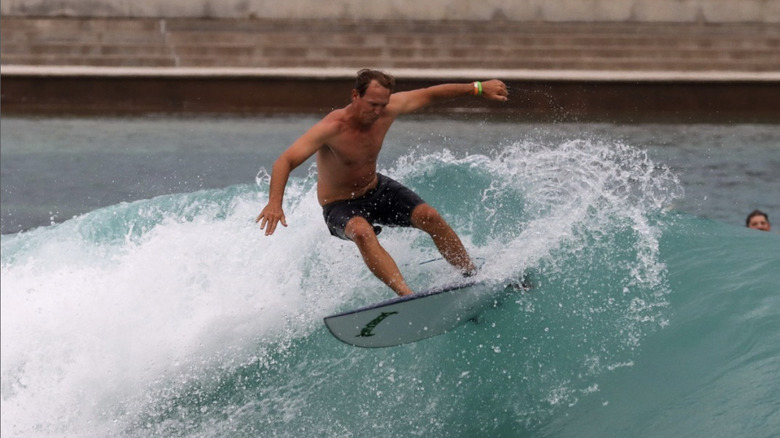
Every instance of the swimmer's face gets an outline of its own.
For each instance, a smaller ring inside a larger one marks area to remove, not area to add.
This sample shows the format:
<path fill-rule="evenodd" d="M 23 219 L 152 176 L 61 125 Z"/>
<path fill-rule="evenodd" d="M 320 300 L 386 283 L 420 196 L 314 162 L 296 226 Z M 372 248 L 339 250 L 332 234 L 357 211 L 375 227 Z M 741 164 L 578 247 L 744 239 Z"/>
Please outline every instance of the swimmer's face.
<path fill-rule="evenodd" d="M 353 103 L 357 106 L 360 119 L 362 123 L 368 125 L 372 124 L 382 116 L 390 100 L 390 90 L 379 85 L 376 81 L 372 81 L 369 85 L 364 95 L 360 97 L 357 91 L 353 91 Z"/>
<path fill-rule="evenodd" d="M 759 214 L 752 217 L 749 222 L 748 225 L 749 228 L 764 231 L 771 231 L 771 226 L 768 220 L 765 216 Z"/>

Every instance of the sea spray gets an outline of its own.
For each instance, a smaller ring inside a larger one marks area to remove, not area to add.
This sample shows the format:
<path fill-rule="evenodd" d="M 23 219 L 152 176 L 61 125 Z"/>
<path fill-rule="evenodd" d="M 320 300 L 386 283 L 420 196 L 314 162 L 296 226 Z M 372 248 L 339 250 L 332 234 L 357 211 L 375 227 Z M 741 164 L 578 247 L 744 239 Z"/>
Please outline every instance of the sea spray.
<path fill-rule="evenodd" d="M 267 200 L 267 179 L 261 171 L 257 184 L 162 197 L 108 207 L 57 225 L 3 238 L 2 334 L 3 431 L 16 435 L 63 434 L 153 436 L 362 436 L 379 433 L 401 436 L 522 436 L 599 391 L 602 378 L 617 369 L 632 368 L 644 339 L 669 322 L 667 267 L 659 252 L 659 241 L 674 223 L 665 210 L 682 192 L 673 174 L 630 146 L 582 140 L 557 143 L 520 142 L 497 148 L 494 154 L 459 154 L 448 151 L 405 155 L 383 171 L 417 191 L 451 222 L 473 254 L 486 259 L 485 274 L 497 278 L 530 275 L 535 287 L 456 331 L 412 345 L 377 351 L 357 351 L 331 338 L 320 321 L 327 314 L 391 297 L 392 293 L 368 272 L 352 243 L 329 237 L 316 201 L 314 170 L 289 182 L 284 203 L 289 227 L 280 227 L 273 236 L 264 236 L 253 221 Z M 438 255 L 428 237 L 416 230 L 388 228 L 380 238 L 416 289 L 455 274 L 423 272 L 418 263 Z"/>

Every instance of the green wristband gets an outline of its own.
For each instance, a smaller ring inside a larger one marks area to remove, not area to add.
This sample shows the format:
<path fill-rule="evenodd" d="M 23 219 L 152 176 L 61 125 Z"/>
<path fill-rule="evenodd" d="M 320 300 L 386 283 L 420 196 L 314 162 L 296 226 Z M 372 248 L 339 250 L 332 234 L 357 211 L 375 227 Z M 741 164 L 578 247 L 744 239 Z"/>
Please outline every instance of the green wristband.
<path fill-rule="evenodd" d="M 475 81 L 474 83 L 473 81 L 474 91 L 474 95 L 478 95 L 476 96 L 482 95 L 483 91 L 482 84 L 480 81 Z"/>

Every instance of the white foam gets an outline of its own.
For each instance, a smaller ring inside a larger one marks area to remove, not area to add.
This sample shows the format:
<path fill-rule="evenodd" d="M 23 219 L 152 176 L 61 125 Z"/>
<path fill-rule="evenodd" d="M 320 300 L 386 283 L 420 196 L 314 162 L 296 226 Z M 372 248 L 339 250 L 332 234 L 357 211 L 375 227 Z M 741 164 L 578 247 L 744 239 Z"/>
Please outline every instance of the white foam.
<path fill-rule="evenodd" d="M 32 430 L 55 435 L 64 433 L 107 434 L 116 424 L 108 418 L 142 411 L 152 387 L 160 382 L 192 379 L 211 368 L 230 369 L 252 357 L 258 345 L 276 343 L 305 335 L 316 327 L 320 314 L 335 307 L 342 296 L 331 292 L 337 287 L 317 287 L 315 278 L 347 286 L 350 282 L 333 273 L 358 268 L 356 263 L 346 263 L 338 245 L 323 245 L 323 225 L 312 189 L 304 192 L 294 185 L 289 190 L 289 227 L 267 238 L 252 221 L 264 203 L 262 196 L 239 196 L 227 218 L 223 220 L 204 213 L 188 221 L 170 216 L 147 232 L 119 246 L 62 233 L 73 231 L 64 226 L 36 230 L 30 237 L 48 237 L 14 261 L 2 264 L 2 325 L 3 433 L 26 435 Z"/>
<path fill-rule="evenodd" d="M 101 239 L 78 230 L 101 212 L 3 240 L 2 291 L 2 435 L 78 435 L 97 436 L 118 433 L 153 404 L 162 384 L 173 391 L 216 371 L 225 372 L 257 359 L 268 346 L 283 345 L 322 329 L 321 317 L 350 304 L 367 304 L 393 295 L 367 271 L 352 243 L 329 237 L 314 190 L 315 173 L 304 178 L 289 181 L 285 206 L 289 226 L 266 238 L 253 221 L 267 199 L 267 178 L 257 178 L 261 190 L 225 191 L 229 205 L 211 208 L 195 197 L 198 209 L 186 206 L 187 195 L 174 195 L 181 201 L 167 213 L 138 229 L 128 223 L 122 239 Z M 449 217 L 472 254 L 487 259 L 483 275 L 498 278 L 521 274 L 574 237 L 583 226 L 596 235 L 602 224 L 629 221 L 641 246 L 635 267 L 637 282 L 660 281 L 664 270 L 658 262 L 657 230 L 646 219 L 648 212 L 671 202 L 675 195 L 674 178 L 643 159 L 640 153 L 625 146 L 572 142 L 559 145 L 516 143 L 492 157 L 481 155 L 458 157 L 449 152 L 403 156 L 388 173 L 403 182 L 425 179 L 429 173 L 450 169 L 465 170 L 469 184 L 477 185 L 472 211 L 464 217 Z M 414 284 L 440 280 L 426 276 L 417 263 L 438 256 L 428 237 L 415 230 L 387 229 L 380 239 Z M 445 195 L 433 203 L 442 210 L 462 193 L 456 186 L 439 188 Z M 659 303 L 633 301 L 637 319 Z M 164 200 L 139 201 L 163 210 Z"/>

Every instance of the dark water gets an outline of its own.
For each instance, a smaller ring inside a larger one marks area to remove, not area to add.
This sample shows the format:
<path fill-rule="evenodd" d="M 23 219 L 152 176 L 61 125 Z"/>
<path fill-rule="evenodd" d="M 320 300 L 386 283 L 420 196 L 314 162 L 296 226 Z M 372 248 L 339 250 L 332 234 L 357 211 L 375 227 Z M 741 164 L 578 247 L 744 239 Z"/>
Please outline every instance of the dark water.
<path fill-rule="evenodd" d="M 268 168 L 279 153 L 317 120 L 312 117 L 283 118 L 125 119 L 29 119 L 4 117 L 2 121 L 2 158 L 0 162 L 2 179 L 0 232 L 6 234 L 62 221 L 98 208 L 157 196 L 248 183 L 261 167 Z M 697 215 L 740 226 L 749 211 L 759 208 L 771 214 L 780 210 L 780 125 L 682 125 L 526 124 L 421 118 L 400 120 L 388 136 L 385 151 L 380 158 L 386 165 L 411 150 L 451 150 L 485 153 L 499 146 L 527 140 L 555 143 L 575 139 L 591 139 L 621 143 L 646 150 L 653 160 L 673 168 L 687 195 L 676 202 L 676 208 Z"/>
<path fill-rule="evenodd" d="M 364 351 L 333 340 L 321 320 L 326 315 L 390 297 L 390 292 L 368 273 L 352 244 L 328 237 L 316 199 L 314 169 L 302 168 L 289 182 L 285 205 L 289 226 L 266 238 L 252 221 L 267 198 L 267 174 L 256 175 L 310 120 L 43 121 L 62 128 L 92 126 L 95 133 L 113 126 L 134 126 L 138 134 L 83 136 L 77 153 L 39 144 L 28 151 L 6 146 L 7 122 L 3 120 L 3 219 L 23 217 L 25 202 L 7 200 L 7 177 L 20 171 L 20 159 L 55 155 L 81 171 L 62 177 L 53 163 L 39 187 L 55 187 L 70 180 L 101 187 L 122 186 L 105 207 L 90 206 L 74 187 L 69 191 L 74 213 L 59 213 L 61 222 L 2 237 L 2 436 L 205 436 L 264 437 L 423 436 L 430 437 L 775 436 L 780 422 L 780 235 L 748 230 L 740 223 L 751 208 L 777 209 L 777 147 L 778 129 L 770 126 L 699 126 L 515 125 L 417 120 L 396 125 L 380 168 L 419 192 L 448 218 L 473 254 L 486 259 L 484 274 L 498 278 L 529 273 L 536 286 L 451 333 L 397 348 Z M 437 254 L 430 241 L 413 230 L 388 229 L 380 237 L 416 288 L 426 286 L 416 264 Z M 93 180 L 89 167 L 109 169 Z M 214 149 L 218 139 L 235 147 Z"/>

